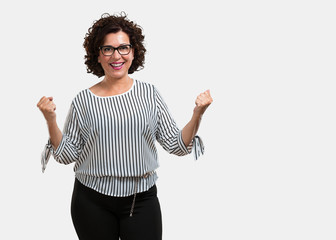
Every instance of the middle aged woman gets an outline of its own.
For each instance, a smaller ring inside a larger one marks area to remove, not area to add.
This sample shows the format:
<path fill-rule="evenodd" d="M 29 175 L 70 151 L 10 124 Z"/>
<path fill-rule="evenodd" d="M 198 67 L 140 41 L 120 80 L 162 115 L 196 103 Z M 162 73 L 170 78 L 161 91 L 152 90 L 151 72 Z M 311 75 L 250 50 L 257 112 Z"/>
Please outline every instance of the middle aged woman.
<path fill-rule="evenodd" d="M 67 164 L 75 162 L 74 170 L 76 176 L 71 206 L 71 213 L 75 229 L 80 239 L 136 239 L 157 240 L 162 238 L 162 226 L 161 213 L 156 186 L 157 175 L 155 171 L 159 167 L 155 142 L 159 142 L 166 151 L 180 156 L 188 154 L 193 150 L 196 158 L 203 153 L 203 145 L 201 140 L 196 134 L 203 114 L 212 101 L 209 90 L 202 93 L 197 97 L 191 119 L 182 130 L 178 128 L 160 94 L 154 85 L 131 78 L 129 75 L 143 67 L 146 49 L 143 44 L 144 38 L 141 27 L 131 21 L 124 15 L 111 15 L 105 14 L 90 28 L 85 38 L 86 62 L 88 72 L 100 77 L 104 76 L 103 80 L 91 87 L 82 91 L 73 99 L 62 134 L 56 123 L 55 104 L 52 97 L 44 97 L 37 103 L 47 122 L 50 138 L 42 155 L 43 172 L 52 153 L 57 162 Z"/>

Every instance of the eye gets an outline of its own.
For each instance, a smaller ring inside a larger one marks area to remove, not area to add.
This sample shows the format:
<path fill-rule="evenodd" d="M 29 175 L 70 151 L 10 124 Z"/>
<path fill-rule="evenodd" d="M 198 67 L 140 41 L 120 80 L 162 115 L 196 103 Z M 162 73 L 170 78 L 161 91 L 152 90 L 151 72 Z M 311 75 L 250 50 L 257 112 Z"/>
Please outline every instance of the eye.
<path fill-rule="evenodd" d="M 112 48 L 110 47 L 103 47 L 102 51 L 103 49 L 103 52 L 111 52 L 112 50 Z"/>
<path fill-rule="evenodd" d="M 130 50 L 130 46 L 128 45 L 123 45 L 118 47 L 118 51 L 121 55 L 125 55 L 129 54 Z"/>
<path fill-rule="evenodd" d="M 124 46 L 120 46 L 119 49 L 122 50 L 128 50 L 129 48 L 130 47 L 126 45 Z"/>

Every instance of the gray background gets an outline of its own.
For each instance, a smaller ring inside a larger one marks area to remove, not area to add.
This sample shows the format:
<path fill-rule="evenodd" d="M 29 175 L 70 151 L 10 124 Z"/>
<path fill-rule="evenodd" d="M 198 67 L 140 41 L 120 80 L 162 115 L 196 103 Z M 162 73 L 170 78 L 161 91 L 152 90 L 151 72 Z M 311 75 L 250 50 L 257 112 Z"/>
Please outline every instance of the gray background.
<path fill-rule="evenodd" d="M 282 239 L 336 239 L 335 148 L 336 141 L 335 86 L 336 39 L 335 28 L 335 7 L 332 1 L 285 1 L 214 1 L 69 1 L 20 1 L 1 3 L 0 10 L 1 42 L 0 46 L 1 72 L 1 130 L 1 195 L 0 216 L 1 224 L 0 239 L 76 239 L 70 216 L 70 203 L 74 179 L 73 166 L 60 165 L 52 159 L 45 173 L 41 174 L 40 155 L 48 136 L 45 120 L 35 105 L 43 95 L 53 96 L 57 107 L 58 124 L 62 128 L 72 99 L 81 90 L 89 87 L 100 80 L 87 72 L 83 60 L 84 52 L 82 45 L 84 36 L 91 24 L 105 12 L 112 13 L 126 11 L 130 18 L 143 27 L 148 51 L 145 68 L 131 77 L 155 84 L 162 94 L 181 129 L 191 117 L 195 98 L 201 92 L 210 88 L 214 101 L 204 116 L 199 133 L 205 144 L 206 154 L 196 163 L 191 155 L 181 158 L 166 153 L 159 147 L 160 164 L 158 186 L 164 222 L 164 239 L 219 239 L 238 240 L 255 239 L 259 240 Z"/>

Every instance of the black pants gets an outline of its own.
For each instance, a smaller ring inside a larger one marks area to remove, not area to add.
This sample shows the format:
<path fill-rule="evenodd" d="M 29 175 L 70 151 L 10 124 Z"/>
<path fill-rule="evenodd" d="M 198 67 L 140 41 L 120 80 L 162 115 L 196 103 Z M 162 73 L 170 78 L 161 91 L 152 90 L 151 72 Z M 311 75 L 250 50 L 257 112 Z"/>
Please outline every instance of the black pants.
<path fill-rule="evenodd" d="M 80 240 L 119 240 L 119 236 L 121 240 L 162 240 L 162 223 L 160 205 L 157 196 L 157 190 L 155 185 L 147 191 L 136 195 L 136 200 L 133 214 L 130 218 L 130 211 L 132 204 L 134 195 L 127 197 L 113 197 L 101 194 L 83 185 L 76 179 L 72 198 L 71 209 L 72 220 L 77 234 Z"/>

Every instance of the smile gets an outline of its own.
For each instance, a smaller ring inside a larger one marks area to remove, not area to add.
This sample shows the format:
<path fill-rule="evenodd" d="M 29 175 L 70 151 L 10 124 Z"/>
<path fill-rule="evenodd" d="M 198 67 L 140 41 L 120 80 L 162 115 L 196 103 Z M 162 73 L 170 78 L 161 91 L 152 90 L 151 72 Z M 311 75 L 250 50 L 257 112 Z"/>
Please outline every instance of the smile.
<path fill-rule="evenodd" d="M 119 70 L 123 67 L 124 63 L 125 62 L 121 63 L 123 62 L 120 62 L 116 63 L 110 63 L 110 66 L 115 70 Z"/>

